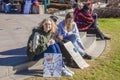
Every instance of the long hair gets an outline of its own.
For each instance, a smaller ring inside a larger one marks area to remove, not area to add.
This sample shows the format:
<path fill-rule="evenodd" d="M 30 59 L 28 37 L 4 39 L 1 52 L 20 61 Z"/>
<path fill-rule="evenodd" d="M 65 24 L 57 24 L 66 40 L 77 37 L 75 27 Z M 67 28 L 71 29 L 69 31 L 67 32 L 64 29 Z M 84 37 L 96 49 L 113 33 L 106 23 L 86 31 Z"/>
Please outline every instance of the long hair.
<path fill-rule="evenodd" d="M 48 32 L 55 33 L 56 33 L 57 27 L 57 26 L 54 21 L 50 18 L 47 18 L 43 20 L 43 21 L 39 23 L 37 28 L 41 30 L 44 30 L 43 25 L 48 21 L 52 22 L 51 23 L 51 30 Z"/>
<path fill-rule="evenodd" d="M 67 13 L 65 17 L 65 20 L 64 23 L 65 21 L 64 25 L 64 29 L 68 31 L 72 31 L 73 27 L 74 17 L 73 12 L 68 12 L 70 13 Z M 67 20 L 68 18 L 72 18 L 73 19 L 71 23 L 70 21 L 68 24 Z"/>

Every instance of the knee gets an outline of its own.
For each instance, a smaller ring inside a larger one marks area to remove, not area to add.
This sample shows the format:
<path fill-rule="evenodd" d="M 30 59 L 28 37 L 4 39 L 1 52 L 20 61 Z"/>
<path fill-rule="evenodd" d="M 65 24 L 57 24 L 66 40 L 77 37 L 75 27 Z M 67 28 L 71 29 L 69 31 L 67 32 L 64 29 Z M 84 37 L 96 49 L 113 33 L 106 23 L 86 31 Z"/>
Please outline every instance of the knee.
<path fill-rule="evenodd" d="M 77 39 L 77 35 L 75 34 L 71 34 L 72 42 L 75 42 Z"/>
<path fill-rule="evenodd" d="M 75 34 L 71 34 L 71 37 L 76 40 L 77 39 L 77 35 Z"/>
<path fill-rule="evenodd" d="M 94 19 L 97 19 L 98 18 L 98 14 L 96 13 L 94 13 L 93 16 Z"/>

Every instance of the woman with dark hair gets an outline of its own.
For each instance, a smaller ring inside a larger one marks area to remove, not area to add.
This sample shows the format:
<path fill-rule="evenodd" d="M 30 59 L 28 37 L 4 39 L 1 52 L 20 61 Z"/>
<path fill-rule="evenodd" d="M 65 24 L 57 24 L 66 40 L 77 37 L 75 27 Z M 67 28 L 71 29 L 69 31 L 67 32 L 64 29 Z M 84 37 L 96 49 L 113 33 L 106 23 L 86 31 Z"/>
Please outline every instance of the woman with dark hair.
<path fill-rule="evenodd" d="M 97 24 L 97 21 L 98 17 L 96 13 L 93 13 L 92 8 L 92 3 L 90 2 L 86 2 L 85 4 L 84 2 L 83 8 L 79 10 L 77 14 L 74 15 L 76 15 L 74 19 L 76 23 L 79 30 L 80 31 L 87 31 L 91 30 L 89 29 L 94 30 L 95 34 L 103 40 L 110 40 L 110 38 L 104 35 L 100 30 Z"/>
<path fill-rule="evenodd" d="M 71 41 L 75 47 L 81 55 L 82 57 L 88 59 L 92 59 L 92 57 L 85 52 L 84 49 L 85 49 L 83 44 L 79 35 L 79 33 L 76 23 L 74 21 L 74 16 L 72 12 L 70 12 L 65 16 L 65 20 L 61 21 L 58 25 L 58 37 L 60 40 L 64 40 L 65 39 Z"/>
<path fill-rule="evenodd" d="M 9 13 L 10 11 L 11 6 L 10 8 L 10 6 L 11 4 L 9 0 L 3 0 L 2 5 L 2 11 L 6 13 Z"/>

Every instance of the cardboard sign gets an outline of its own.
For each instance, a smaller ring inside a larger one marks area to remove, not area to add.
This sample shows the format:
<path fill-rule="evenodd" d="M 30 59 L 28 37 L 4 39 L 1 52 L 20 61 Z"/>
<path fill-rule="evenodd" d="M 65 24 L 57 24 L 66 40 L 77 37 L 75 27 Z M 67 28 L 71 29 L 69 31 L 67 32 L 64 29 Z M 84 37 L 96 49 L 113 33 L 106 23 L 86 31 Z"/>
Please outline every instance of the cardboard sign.
<path fill-rule="evenodd" d="M 43 73 L 43 77 L 61 77 L 61 75 L 62 69 L 61 71 L 62 67 L 62 54 L 52 53 L 44 53 L 44 64 Z"/>
<path fill-rule="evenodd" d="M 73 59 L 78 66 L 78 67 L 82 69 L 89 66 L 90 65 L 86 63 L 86 62 L 82 57 L 78 51 L 77 51 L 72 43 L 73 42 L 68 41 L 70 42 L 64 43 L 64 46 Z"/>

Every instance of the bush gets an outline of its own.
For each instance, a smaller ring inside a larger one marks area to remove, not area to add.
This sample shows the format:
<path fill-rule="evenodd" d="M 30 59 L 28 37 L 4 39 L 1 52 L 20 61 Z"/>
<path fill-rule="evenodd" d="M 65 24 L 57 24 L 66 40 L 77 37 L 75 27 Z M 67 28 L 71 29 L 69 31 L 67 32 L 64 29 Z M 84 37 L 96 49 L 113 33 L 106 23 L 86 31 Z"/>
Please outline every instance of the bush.
<path fill-rule="evenodd" d="M 111 18 L 109 17 L 118 18 L 119 17 L 120 19 L 120 8 L 114 7 L 112 8 L 99 8 L 94 10 L 94 12 L 96 12 L 97 13 L 99 17 L 104 18 Z"/>

